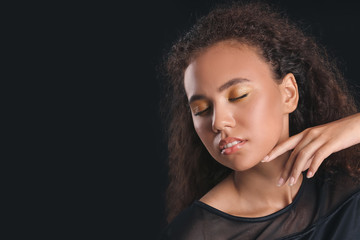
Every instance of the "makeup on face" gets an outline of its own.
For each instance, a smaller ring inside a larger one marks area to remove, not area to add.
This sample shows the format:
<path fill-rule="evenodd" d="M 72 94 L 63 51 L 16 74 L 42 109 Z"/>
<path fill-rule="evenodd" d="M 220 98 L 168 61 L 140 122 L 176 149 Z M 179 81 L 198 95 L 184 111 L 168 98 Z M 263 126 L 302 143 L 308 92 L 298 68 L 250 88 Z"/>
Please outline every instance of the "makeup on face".
<path fill-rule="evenodd" d="M 238 102 L 245 98 L 249 95 L 251 91 L 251 87 L 249 86 L 248 82 L 244 83 L 239 82 L 234 85 L 233 85 L 227 89 L 222 89 L 223 93 L 223 97 L 228 101 L 233 103 Z M 190 107 L 194 116 L 200 116 L 204 115 L 210 111 L 211 109 L 212 104 L 210 100 L 206 96 L 200 95 L 195 95 L 191 98 L 190 103 Z"/>
<path fill-rule="evenodd" d="M 283 99 L 278 83 L 273 78 L 271 67 L 258 55 L 258 51 L 252 47 L 244 45 L 230 45 L 226 43 L 220 43 L 209 48 L 195 59 L 185 70 L 184 84 L 190 107 L 195 131 L 208 151 L 214 159 L 225 166 L 238 171 L 242 171 L 256 166 L 279 141 L 288 136 L 287 118 L 282 109 Z"/>
<path fill-rule="evenodd" d="M 234 153 L 238 151 L 246 142 L 247 140 L 239 138 L 228 137 L 224 139 L 222 139 L 219 143 L 219 148 L 221 152 L 221 154 L 225 155 L 229 155 Z"/>

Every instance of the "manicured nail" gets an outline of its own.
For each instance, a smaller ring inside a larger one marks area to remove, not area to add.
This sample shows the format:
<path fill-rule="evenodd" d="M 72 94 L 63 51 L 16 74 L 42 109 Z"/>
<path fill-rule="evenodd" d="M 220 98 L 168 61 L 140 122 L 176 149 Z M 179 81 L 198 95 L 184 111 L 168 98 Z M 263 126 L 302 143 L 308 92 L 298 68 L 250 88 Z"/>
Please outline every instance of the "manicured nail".
<path fill-rule="evenodd" d="M 269 158 L 268 154 L 261 162 L 267 162 Z"/>
<path fill-rule="evenodd" d="M 282 178 L 280 178 L 277 185 L 279 187 L 283 185 L 284 181 L 284 179 Z"/>
<path fill-rule="evenodd" d="M 308 171 L 307 174 L 307 178 L 311 178 L 313 175 L 314 174 L 310 171 Z"/>
<path fill-rule="evenodd" d="M 295 178 L 293 177 L 291 177 L 289 181 L 289 185 L 292 186 L 293 186 L 295 182 Z"/>

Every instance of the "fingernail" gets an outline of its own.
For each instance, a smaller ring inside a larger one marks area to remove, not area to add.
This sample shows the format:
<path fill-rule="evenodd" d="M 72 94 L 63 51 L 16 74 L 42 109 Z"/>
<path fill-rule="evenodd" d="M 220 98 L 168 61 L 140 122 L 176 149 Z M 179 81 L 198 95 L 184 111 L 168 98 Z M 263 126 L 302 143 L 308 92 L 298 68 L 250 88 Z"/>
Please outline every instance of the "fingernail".
<path fill-rule="evenodd" d="M 283 185 L 284 181 L 284 179 L 282 178 L 280 178 L 277 185 L 279 187 Z"/>
<path fill-rule="evenodd" d="M 311 178 L 313 175 L 314 174 L 310 171 L 308 171 L 307 174 L 307 178 Z"/>
<path fill-rule="evenodd" d="M 268 154 L 261 162 L 267 162 L 269 158 Z"/>
<path fill-rule="evenodd" d="M 289 181 L 289 185 L 292 186 L 294 185 L 295 179 L 294 177 L 291 177 Z"/>

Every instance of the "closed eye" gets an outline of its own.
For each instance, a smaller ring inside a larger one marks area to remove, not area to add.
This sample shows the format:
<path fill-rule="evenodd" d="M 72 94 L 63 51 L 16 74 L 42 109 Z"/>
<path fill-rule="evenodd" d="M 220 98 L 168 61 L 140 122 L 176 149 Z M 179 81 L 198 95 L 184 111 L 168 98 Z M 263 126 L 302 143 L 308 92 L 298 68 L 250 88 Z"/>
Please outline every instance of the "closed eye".
<path fill-rule="evenodd" d="M 248 93 L 245 94 L 235 98 L 229 98 L 228 100 L 231 102 L 233 102 L 246 97 L 248 94 Z"/>
<path fill-rule="evenodd" d="M 210 109 L 208 108 L 206 108 L 206 109 L 199 112 L 194 113 L 194 117 L 195 116 L 201 115 Z"/>

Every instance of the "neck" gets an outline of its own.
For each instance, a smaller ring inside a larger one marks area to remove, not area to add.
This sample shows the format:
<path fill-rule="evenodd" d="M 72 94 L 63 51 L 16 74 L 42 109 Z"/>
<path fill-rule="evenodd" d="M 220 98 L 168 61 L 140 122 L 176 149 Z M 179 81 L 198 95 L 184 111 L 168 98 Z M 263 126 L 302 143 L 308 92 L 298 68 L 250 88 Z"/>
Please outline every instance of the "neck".
<path fill-rule="evenodd" d="M 288 184 L 284 184 L 282 187 L 278 187 L 277 184 L 285 163 L 289 157 L 290 153 L 286 153 L 268 163 L 260 163 L 253 168 L 242 172 L 234 172 L 232 176 L 235 190 L 241 198 L 243 203 L 253 207 L 257 205 L 260 208 L 267 208 L 275 210 L 279 210 L 288 205 L 292 202 L 301 185 L 302 179 L 302 174 L 296 184 L 290 187 Z"/>

